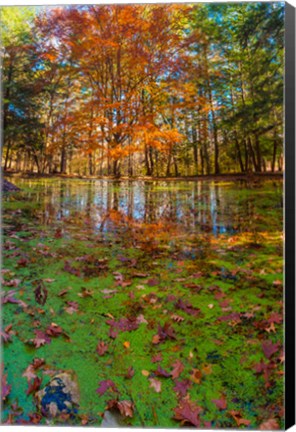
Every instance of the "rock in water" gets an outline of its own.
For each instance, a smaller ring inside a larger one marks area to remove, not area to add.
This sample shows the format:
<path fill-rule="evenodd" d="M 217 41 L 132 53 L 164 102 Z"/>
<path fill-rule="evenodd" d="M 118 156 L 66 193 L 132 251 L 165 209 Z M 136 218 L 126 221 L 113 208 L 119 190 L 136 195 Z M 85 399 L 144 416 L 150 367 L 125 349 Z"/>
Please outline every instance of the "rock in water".
<path fill-rule="evenodd" d="M 18 187 L 4 179 L 2 179 L 2 188 L 3 192 L 9 192 L 20 191 L 20 189 Z"/>
<path fill-rule="evenodd" d="M 41 414 L 48 418 L 53 418 L 58 417 L 62 414 L 66 414 L 75 415 L 77 412 L 79 404 L 79 391 L 77 379 L 74 373 L 68 372 L 64 372 L 54 376 L 51 380 L 42 390 L 38 391 L 35 395 L 38 409 L 40 410 Z"/>

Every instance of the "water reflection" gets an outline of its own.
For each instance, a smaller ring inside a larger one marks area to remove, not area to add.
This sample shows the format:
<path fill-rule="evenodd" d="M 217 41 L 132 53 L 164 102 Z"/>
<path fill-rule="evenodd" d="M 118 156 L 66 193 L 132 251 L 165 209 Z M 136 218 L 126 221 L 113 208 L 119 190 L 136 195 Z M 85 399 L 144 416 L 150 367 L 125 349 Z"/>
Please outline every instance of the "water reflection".
<path fill-rule="evenodd" d="M 18 186 L 26 188 L 25 196 L 27 200 L 37 201 L 41 206 L 38 215 L 42 224 L 49 224 L 57 220 L 64 220 L 68 218 L 80 217 L 86 220 L 98 230 L 106 230 L 111 229 L 109 218 L 110 212 L 117 213 L 130 220 L 147 223 L 167 222 L 181 225 L 187 232 L 208 232 L 217 236 L 221 234 L 231 234 L 235 232 L 252 230 L 258 221 L 258 212 L 262 211 L 264 207 L 272 209 L 278 207 L 281 212 L 282 184 L 278 182 L 269 182 L 267 192 L 265 183 L 264 189 L 249 190 L 245 183 L 218 183 L 206 181 L 198 182 L 163 182 L 88 180 L 38 179 L 40 180 L 24 179 L 17 179 Z"/>

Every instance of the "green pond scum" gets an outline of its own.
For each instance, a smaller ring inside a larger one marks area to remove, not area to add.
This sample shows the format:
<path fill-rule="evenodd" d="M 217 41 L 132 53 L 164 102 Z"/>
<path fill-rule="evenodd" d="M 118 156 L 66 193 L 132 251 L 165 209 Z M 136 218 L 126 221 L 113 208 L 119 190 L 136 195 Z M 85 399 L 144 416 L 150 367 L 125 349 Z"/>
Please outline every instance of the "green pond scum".
<path fill-rule="evenodd" d="M 13 182 L 22 190 L 3 195 L 2 272 L 2 424 L 19 424 L 100 426 L 109 411 L 121 426 L 177 428 L 181 427 L 257 429 L 267 424 L 284 428 L 283 389 L 283 233 L 282 180 L 269 180 L 250 182 L 231 181 L 173 182 L 117 181 L 61 179 L 33 179 L 13 178 Z M 78 385 L 78 404 L 62 399 L 50 386 L 56 375 L 70 374 Z M 43 390 L 50 403 L 50 415 L 37 401 L 37 393 Z"/>

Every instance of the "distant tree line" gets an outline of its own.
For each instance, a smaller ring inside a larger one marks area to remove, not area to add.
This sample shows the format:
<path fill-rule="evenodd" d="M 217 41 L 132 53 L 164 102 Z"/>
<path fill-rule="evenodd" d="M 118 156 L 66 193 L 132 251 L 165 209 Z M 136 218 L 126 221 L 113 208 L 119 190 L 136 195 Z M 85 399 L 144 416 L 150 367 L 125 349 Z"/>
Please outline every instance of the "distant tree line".
<path fill-rule="evenodd" d="M 255 3 L 136 5 L 76 6 L 35 9 L 30 7 L 1 7 L 3 72 L 2 76 L 4 143 L 2 150 L 2 165 L 5 170 L 32 171 L 40 173 L 58 173 L 97 176 L 106 175 L 187 176 L 239 172 L 243 173 L 273 171 L 281 171 L 283 167 L 283 55 L 284 6 L 281 2 L 271 3 Z"/>

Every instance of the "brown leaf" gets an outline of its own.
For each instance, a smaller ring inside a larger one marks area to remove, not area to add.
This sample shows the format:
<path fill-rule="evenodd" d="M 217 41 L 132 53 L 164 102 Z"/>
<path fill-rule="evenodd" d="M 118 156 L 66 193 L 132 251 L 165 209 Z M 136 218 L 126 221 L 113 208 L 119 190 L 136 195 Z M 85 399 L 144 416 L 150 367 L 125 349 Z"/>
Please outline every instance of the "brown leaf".
<path fill-rule="evenodd" d="M 157 333 L 157 335 L 154 335 L 152 339 L 152 343 L 155 344 L 155 345 L 160 343 L 160 337 Z"/>
<path fill-rule="evenodd" d="M 161 376 L 167 378 L 171 377 L 171 373 L 170 373 L 165 370 L 159 365 L 158 365 L 157 369 L 154 373 L 158 376 Z"/>
<path fill-rule="evenodd" d="M 46 302 L 48 294 L 48 292 L 42 281 L 39 281 L 34 291 L 35 297 L 36 302 L 39 304 L 43 306 Z"/>
<path fill-rule="evenodd" d="M 188 399 L 184 398 L 185 399 L 181 400 L 179 406 L 174 410 L 175 414 L 174 418 L 177 420 L 181 420 L 181 425 L 188 423 L 197 427 L 199 429 L 200 425 L 199 415 L 202 411 L 201 407 L 200 407 Z"/>
<path fill-rule="evenodd" d="M 219 408 L 221 410 L 225 410 L 227 407 L 227 402 L 225 397 L 223 396 L 219 399 L 215 399 L 211 401 L 218 407 L 216 408 Z"/>
<path fill-rule="evenodd" d="M 36 376 L 35 377 L 31 382 L 28 387 L 28 390 L 26 392 L 27 395 L 31 395 L 29 394 L 34 393 L 39 389 L 42 381 L 43 380 Z"/>
<path fill-rule="evenodd" d="M 126 372 L 125 378 L 130 379 L 133 377 L 135 372 L 133 367 L 131 365 L 128 369 L 127 374 Z"/>
<path fill-rule="evenodd" d="M 251 424 L 251 421 L 243 418 L 242 417 L 241 413 L 238 411 L 232 410 L 228 412 L 233 418 L 238 426 L 243 425 L 247 426 Z"/>
<path fill-rule="evenodd" d="M 3 370 L 4 370 L 3 364 L 2 363 L 1 370 L 2 368 L 1 375 L 1 396 L 3 401 L 6 400 L 7 396 L 10 394 L 11 390 L 11 384 L 10 386 L 7 382 L 7 374 L 3 374 Z"/>
<path fill-rule="evenodd" d="M 4 330 L 0 330 L 0 334 L 4 342 L 5 343 L 10 341 L 11 340 L 11 336 L 15 334 L 15 333 L 12 329 L 12 324 L 6 326 Z"/>
<path fill-rule="evenodd" d="M 184 302 L 183 300 L 179 299 L 177 303 L 175 305 L 177 308 L 182 310 L 188 314 L 194 316 L 198 315 L 200 313 L 200 309 L 196 308 L 190 304 L 190 303 L 186 301 Z"/>
<path fill-rule="evenodd" d="M 88 289 L 83 287 L 82 290 L 82 292 L 77 294 L 79 297 L 83 298 L 88 297 L 92 297 L 93 293 L 94 292 L 90 290 L 86 290 Z"/>
<path fill-rule="evenodd" d="M 63 331 L 61 327 L 54 323 L 52 323 L 47 327 L 46 332 L 46 334 L 50 336 L 54 337 L 58 336 L 63 333 Z"/>
<path fill-rule="evenodd" d="M 190 376 L 190 380 L 197 384 L 200 384 L 202 376 L 202 375 L 201 371 L 197 369 L 193 369 L 192 372 L 192 374 Z"/>
<path fill-rule="evenodd" d="M 184 321 L 184 318 L 177 314 L 172 314 L 171 317 L 174 321 L 179 323 L 180 322 Z"/>
<path fill-rule="evenodd" d="M 278 421 L 272 418 L 265 421 L 259 426 L 259 430 L 279 430 L 280 428 L 279 423 L 278 425 Z"/>
<path fill-rule="evenodd" d="M 28 382 L 29 382 L 36 377 L 35 370 L 34 366 L 31 364 L 30 364 L 22 375 L 24 377 L 26 377 Z"/>
<path fill-rule="evenodd" d="M 122 415 L 126 417 L 133 417 L 134 406 L 132 402 L 127 400 L 125 400 L 117 403 L 117 406 L 121 414 Z"/>
<path fill-rule="evenodd" d="M 174 379 L 178 378 L 184 369 L 184 365 L 183 364 L 180 360 L 176 360 L 175 364 L 174 362 L 173 365 L 173 370 L 171 371 L 171 375 L 173 379 Z"/>
<path fill-rule="evenodd" d="M 72 314 L 77 312 L 79 308 L 79 306 L 77 302 L 71 301 L 67 301 L 67 306 L 68 304 L 67 308 L 65 305 L 64 309 L 67 313 L 72 315 Z"/>
<path fill-rule="evenodd" d="M 108 349 L 108 345 L 106 344 L 104 343 L 106 342 L 100 341 L 97 346 L 96 350 L 99 355 L 102 356 L 103 356 Z"/>

